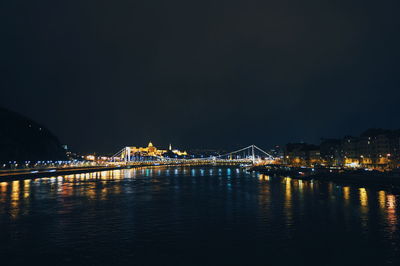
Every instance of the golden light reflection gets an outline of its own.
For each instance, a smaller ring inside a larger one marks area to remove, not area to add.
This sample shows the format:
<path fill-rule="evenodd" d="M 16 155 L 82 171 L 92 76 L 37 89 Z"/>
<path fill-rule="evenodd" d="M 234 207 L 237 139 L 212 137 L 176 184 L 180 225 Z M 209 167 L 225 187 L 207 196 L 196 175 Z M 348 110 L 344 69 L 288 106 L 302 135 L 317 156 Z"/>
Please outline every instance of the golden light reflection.
<path fill-rule="evenodd" d="M 20 186 L 19 181 L 13 181 L 11 184 L 11 204 L 10 213 L 12 218 L 14 219 L 18 218 L 19 210 L 20 191 Z"/>
<path fill-rule="evenodd" d="M 24 181 L 24 194 L 23 196 L 25 199 L 29 197 L 30 195 L 30 186 L 31 180 L 29 179 L 25 180 Z"/>
<path fill-rule="evenodd" d="M 350 187 L 343 187 L 343 196 L 346 201 L 349 201 L 350 199 Z"/>
<path fill-rule="evenodd" d="M 300 192 L 302 192 L 304 187 L 304 184 L 302 180 L 299 180 L 298 183 Z"/>
<path fill-rule="evenodd" d="M 385 209 L 386 205 L 386 192 L 384 191 L 379 191 L 378 195 L 379 205 L 381 209 Z"/>
<path fill-rule="evenodd" d="M 121 180 L 122 179 L 122 175 L 119 171 L 119 173 L 117 173 L 114 177 L 115 180 Z"/>
<path fill-rule="evenodd" d="M 113 194 L 120 194 L 122 191 L 122 189 L 120 185 L 116 185 L 115 187 L 114 185 Z M 157 185 L 157 189 L 160 190 L 161 190 L 159 185 L 158 187 Z"/>
<path fill-rule="evenodd" d="M 94 186 L 92 186 L 86 189 L 86 196 L 90 199 L 92 200 L 96 198 L 97 195 L 96 190 Z"/>
<path fill-rule="evenodd" d="M 0 185 L 0 192 L 6 192 L 8 184 L 7 182 L 1 182 Z"/>
<path fill-rule="evenodd" d="M 291 191 L 291 178 L 287 178 L 289 177 L 285 178 L 285 197 L 287 201 L 290 201 L 292 196 Z"/>
<path fill-rule="evenodd" d="M 61 193 L 63 186 L 63 178 L 62 176 L 58 176 L 57 179 L 57 193 Z"/>
<path fill-rule="evenodd" d="M 49 179 L 50 185 L 50 192 L 52 193 L 56 193 L 57 191 L 57 185 L 56 181 L 57 181 L 56 177 L 52 177 Z"/>
<path fill-rule="evenodd" d="M 101 189 L 100 200 L 105 200 L 107 199 L 108 189 L 104 187 L 104 188 Z"/>
<path fill-rule="evenodd" d="M 19 192 L 20 188 L 19 185 L 19 181 L 13 181 L 12 184 L 12 192 L 11 196 L 12 200 L 18 200 L 19 198 Z"/>
<path fill-rule="evenodd" d="M 360 202 L 361 206 L 366 207 L 368 206 L 368 197 L 367 192 L 365 188 L 359 188 L 360 200 Z"/>
<path fill-rule="evenodd" d="M 396 197 L 393 195 L 387 195 L 387 221 L 391 231 L 394 232 L 398 231 L 397 230 L 397 226 L 398 222 L 396 211 Z"/>
<path fill-rule="evenodd" d="M 264 182 L 260 184 L 260 190 L 258 194 L 258 204 L 260 211 L 260 217 L 264 222 L 268 222 L 269 218 L 271 217 L 270 213 L 271 209 L 271 191 L 270 193 L 271 186 L 268 185 L 267 182 Z M 268 178 L 269 180 L 269 176 L 263 176 L 267 179 Z M 232 197 L 231 200 L 235 200 Z"/>
<path fill-rule="evenodd" d="M 1 182 L 0 185 L 0 203 L 2 203 L 6 202 L 6 195 L 8 184 L 7 182 Z"/>
<path fill-rule="evenodd" d="M 286 220 L 285 222 L 287 226 L 291 226 L 293 223 L 292 201 L 292 189 L 291 178 L 287 178 L 289 177 L 285 178 L 285 202 L 284 206 L 286 218 Z"/>
<path fill-rule="evenodd" d="M 64 179 L 68 181 L 72 180 L 74 175 L 68 175 L 64 176 Z"/>
<path fill-rule="evenodd" d="M 101 172 L 100 179 L 103 180 L 107 180 L 108 177 L 107 172 Z"/>
<path fill-rule="evenodd" d="M 393 195 L 388 195 L 387 198 L 387 205 L 388 209 L 395 209 L 396 207 L 396 197 Z"/>
<path fill-rule="evenodd" d="M 267 175 L 261 174 L 259 174 L 258 178 L 260 179 L 258 180 L 262 180 L 269 181 L 270 179 L 271 178 Z"/>
<path fill-rule="evenodd" d="M 71 184 L 67 183 L 63 183 L 59 190 L 58 189 L 58 193 L 62 195 L 63 196 L 71 196 L 73 193 L 73 186 Z M 69 177 L 72 178 L 74 177 Z"/>

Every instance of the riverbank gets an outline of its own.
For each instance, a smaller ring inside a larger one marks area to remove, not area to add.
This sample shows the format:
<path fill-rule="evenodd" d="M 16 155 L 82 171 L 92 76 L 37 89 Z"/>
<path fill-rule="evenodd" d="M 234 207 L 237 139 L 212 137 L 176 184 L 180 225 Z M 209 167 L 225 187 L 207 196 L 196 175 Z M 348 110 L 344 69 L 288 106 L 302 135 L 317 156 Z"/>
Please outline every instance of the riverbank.
<path fill-rule="evenodd" d="M 237 166 L 237 163 L 218 163 L 216 164 L 199 162 L 192 163 L 167 163 L 161 164 L 157 163 L 139 164 L 124 165 L 110 166 L 98 166 L 76 167 L 63 167 L 41 168 L 39 169 L 35 168 L 8 170 L 0 170 L 0 181 L 6 181 L 28 179 L 32 179 L 46 177 L 65 175 L 79 174 L 104 171 L 126 169 L 144 167 L 174 166 L 213 166 L 220 165 L 233 166 Z"/>
<path fill-rule="evenodd" d="M 361 169 L 356 170 L 317 168 L 295 167 L 290 167 L 281 165 L 283 166 L 260 166 L 252 167 L 249 171 L 256 171 L 263 174 L 277 176 L 288 176 L 295 179 L 310 180 L 331 181 L 349 184 L 368 185 L 372 185 L 388 187 L 396 187 L 400 188 L 400 172 L 396 171 L 387 172 L 373 171 Z"/>
<path fill-rule="evenodd" d="M 126 166 L 93 166 L 89 167 L 79 167 L 57 168 L 30 169 L 21 169 L 9 171 L 0 171 L 0 181 L 7 181 L 20 179 L 35 178 L 64 175 L 77 174 L 94 172 L 103 171 L 115 170 L 127 168 Z"/>

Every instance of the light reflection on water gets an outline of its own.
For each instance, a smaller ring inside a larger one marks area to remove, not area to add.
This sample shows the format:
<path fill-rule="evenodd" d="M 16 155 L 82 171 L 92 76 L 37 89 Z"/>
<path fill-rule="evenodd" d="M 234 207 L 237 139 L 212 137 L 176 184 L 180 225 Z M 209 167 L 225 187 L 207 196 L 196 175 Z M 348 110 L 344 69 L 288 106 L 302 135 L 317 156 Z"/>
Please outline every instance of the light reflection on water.
<path fill-rule="evenodd" d="M 189 264 L 242 265 L 250 258 L 261 260 L 267 253 L 271 261 L 276 261 L 283 265 L 290 265 L 307 259 L 307 248 L 313 247 L 315 256 L 325 257 L 329 252 L 348 250 L 325 262 L 334 264 L 345 258 L 348 265 L 361 262 L 388 265 L 399 262 L 398 252 L 400 241 L 398 214 L 398 196 L 387 191 L 357 186 L 343 186 L 330 182 L 308 181 L 250 173 L 238 168 L 202 168 L 160 167 L 156 168 L 142 168 L 70 175 L 46 178 L 0 182 L 0 216 L 1 236 L 0 249 L 3 255 L 16 255 L 19 249 L 29 247 L 28 252 L 35 258 L 36 254 L 59 255 L 60 263 L 68 264 L 72 261 L 82 265 L 88 262 L 58 249 L 65 247 L 85 250 L 88 261 L 102 263 L 117 255 L 112 251 L 117 247 L 121 248 L 118 254 L 120 262 L 125 261 L 149 262 L 157 264 L 172 255 L 182 257 L 170 265 Z M 211 262 L 201 257 L 197 263 L 190 259 L 197 254 L 190 246 L 211 253 L 216 259 Z M 148 248 L 158 247 L 162 243 L 168 252 L 160 255 L 159 259 L 145 256 Z M 297 255 L 297 259 L 283 256 L 283 251 Z M 98 251 L 105 253 L 97 258 Z M 17 259 L 16 264 L 24 262 Z M 228 245 L 232 249 L 225 250 Z M 91 245 L 85 245 L 89 241 Z"/>

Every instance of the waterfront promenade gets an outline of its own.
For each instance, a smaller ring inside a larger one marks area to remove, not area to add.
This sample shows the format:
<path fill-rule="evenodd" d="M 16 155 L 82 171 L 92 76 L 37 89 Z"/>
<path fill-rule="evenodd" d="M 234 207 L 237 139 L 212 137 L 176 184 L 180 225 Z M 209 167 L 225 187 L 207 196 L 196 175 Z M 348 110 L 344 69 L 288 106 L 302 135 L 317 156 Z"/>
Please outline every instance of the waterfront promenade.
<path fill-rule="evenodd" d="M 12 169 L 6 169 L 0 170 L 0 181 L 29 178 L 65 175 L 86 173 L 104 171 L 133 168 L 142 167 L 167 166 L 211 166 L 216 165 L 241 166 L 249 165 L 251 161 L 249 160 L 223 160 L 201 159 L 181 159 L 179 160 L 152 161 L 130 162 L 105 163 L 101 164 L 82 166 L 78 166 L 70 165 L 72 166 L 54 167 L 28 168 Z"/>

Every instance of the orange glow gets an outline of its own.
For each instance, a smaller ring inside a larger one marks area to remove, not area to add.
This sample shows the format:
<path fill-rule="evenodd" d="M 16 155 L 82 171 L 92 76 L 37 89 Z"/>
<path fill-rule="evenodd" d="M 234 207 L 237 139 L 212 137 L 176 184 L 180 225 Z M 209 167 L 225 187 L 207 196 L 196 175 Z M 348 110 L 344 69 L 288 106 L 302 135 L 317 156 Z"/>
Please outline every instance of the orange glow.
<path fill-rule="evenodd" d="M 368 206 L 368 197 L 367 192 L 365 188 L 361 188 L 359 189 L 360 197 L 360 202 L 361 206 L 365 207 Z"/>

